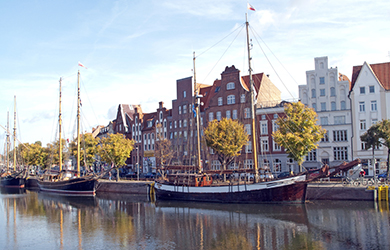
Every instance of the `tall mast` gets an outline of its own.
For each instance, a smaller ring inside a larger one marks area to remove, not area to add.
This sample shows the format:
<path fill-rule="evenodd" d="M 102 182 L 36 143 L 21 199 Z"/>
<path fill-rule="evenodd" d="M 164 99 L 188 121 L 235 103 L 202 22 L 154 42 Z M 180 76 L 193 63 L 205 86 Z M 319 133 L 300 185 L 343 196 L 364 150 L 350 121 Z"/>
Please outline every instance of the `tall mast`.
<path fill-rule="evenodd" d="M 13 138 L 13 149 L 14 147 L 13 154 L 13 167 L 15 172 L 16 170 L 16 96 L 14 96 L 14 121 Z"/>
<path fill-rule="evenodd" d="M 251 116 L 252 120 L 252 138 L 253 160 L 255 175 L 254 181 L 257 182 L 258 176 L 258 169 L 257 152 L 256 135 L 255 122 L 254 97 L 255 99 L 254 86 L 252 75 L 251 61 L 250 48 L 249 32 L 248 30 L 249 24 L 247 18 L 247 14 L 246 16 L 246 25 L 247 41 L 248 59 L 249 73 L 250 93 Z"/>
<path fill-rule="evenodd" d="M 62 84 L 62 78 L 60 78 L 59 83 L 59 170 L 61 173 L 62 169 L 62 133 L 62 115 L 61 110 L 62 92 L 61 86 Z"/>
<path fill-rule="evenodd" d="M 9 127 L 9 109 L 7 112 L 7 127 L 6 134 L 7 132 L 6 138 L 7 136 L 6 143 L 6 153 L 7 169 L 7 173 L 9 170 L 9 158 L 10 144 L 10 140 L 9 136 L 10 138 Z"/>
<path fill-rule="evenodd" d="M 195 53 L 196 52 L 193 52 L 193 56 L 194 84 L 194 105 L 196 117 L 197 138 L 197 167 L 198 173 L 201 173 L 202 171 L 201 161 L 200 150 L 200 125 L 199 110 L 200 98 L 196 81 L 195 58 L 196 60 Z"/>
<path fill-rule="evenodd" d="M 77 177 L 80 177 L 80 72 L 78 69 L 78 76 L 77 80 L 78 88 L 78 92 L 77 109 Z"/>

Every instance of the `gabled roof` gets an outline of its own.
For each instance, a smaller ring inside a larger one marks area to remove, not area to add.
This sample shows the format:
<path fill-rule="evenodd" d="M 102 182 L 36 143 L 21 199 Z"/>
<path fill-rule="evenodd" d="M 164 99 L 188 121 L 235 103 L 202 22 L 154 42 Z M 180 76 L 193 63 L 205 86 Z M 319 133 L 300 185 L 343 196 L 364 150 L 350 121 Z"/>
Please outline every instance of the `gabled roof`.
<path fill-rule="evenodd" d="M 371 69 L 381 85 L 387 90 L 390 90 L 390 62 L 386 63 L 373 64 L 369 64 L 365 62 Z M 351 90 L 353 88 L 360 73 L 361 69 L 364 65 L 360 65 L 358 66 L 354 66 L 353 69 L 351 86 Z"/>

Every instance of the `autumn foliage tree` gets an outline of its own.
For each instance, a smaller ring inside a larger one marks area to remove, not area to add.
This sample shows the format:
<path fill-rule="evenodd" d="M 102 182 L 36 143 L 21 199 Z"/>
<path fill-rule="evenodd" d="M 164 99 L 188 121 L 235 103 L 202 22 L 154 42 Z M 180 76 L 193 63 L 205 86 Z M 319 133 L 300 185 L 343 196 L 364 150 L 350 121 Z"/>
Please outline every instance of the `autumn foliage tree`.
<path fill-rule="evenodd" d="M 236 156 L 239 156 L 241 148 L 248 142 L 248 135 L 245 130 L 243 125 L 235 120 L 225 118 L 220 121 L 214 120 L 210 122 L 208 126 L 204 132 L 204 137 L 206 141 L 207 146 L 211 148 L 215 151 L 222 166 L 224 171 L 226 170 L 226 166 L 232 162 Z"/>
<path fill-rule="evenodd" d="M 95 160 L 97 153 L 98 155 L 98 150 L 97 146 L 99 142 L 99 138 L 94 138 L 92 134 L 90 133 L 85 133 L 87 134 L 82 134 L 80 138 L 80 166 L 85 166 L 83 167 L 91 166 Z M 77 158 L 77 138 L 71 142 L 70 147 L 73 156 Z"/>
<path fill-rule="evenodd" d="M 300 167 L 300 171 L 302 171 L 302 164 L 306 155 L 311 151 L 318 147 L 318 143 L 327 131 L 317 124 L 317 115 L 315 111 L 299 102 L 286 105 L 284 110 L 287 116 L 283 117 L 279 117 L 276 122 L 279 127 L 279 129 L 272 134 L 275 142 L 279 145 L 285 148 L 289 158 L 294 159 Z"/>

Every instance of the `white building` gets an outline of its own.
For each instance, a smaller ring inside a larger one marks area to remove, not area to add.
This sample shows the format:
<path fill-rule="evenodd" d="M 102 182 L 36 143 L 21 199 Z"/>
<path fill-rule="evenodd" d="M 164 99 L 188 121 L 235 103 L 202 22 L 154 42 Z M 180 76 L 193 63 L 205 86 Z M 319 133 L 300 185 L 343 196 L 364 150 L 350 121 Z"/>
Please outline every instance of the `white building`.
<path fill-rule="evenodd" d="M 326 136 L 321 141 L 317 149 L 308 154 L 306 160 L 303 164 L 305 167 L 310 169 L 319 167 L 323 164 L 327 164 L 331 166 L 335 166 L 340 164 L 345 161 L 352 161 L 352 155 L 351 143 L 352 133 L 352 125 L 350 100 L 348 99 L 348 95 L 350 88 L 350 80 L 344 75 L 339 73 L 337 67 L 332 67 L 328 68 L 328 57 L 319 57 L 314 59 L 315 63 L 315 70 L 306 71 L 307 84 L 299 86 L 299 96 L 302 103 L 309 107 L 313 108 L 318 114 L 318 124 L 322 126 L 327 132 Z"/>
<path fill-rule="evenodd" d="M 380 147 L 374 151 L 375 156 L 373 158 L 372 149 L 365 150 L 365 145 L 360 141 L 360 136 L 366 132 L 369 127 L 379 121 L 390 118 L 390 90 L 390 63 L 370 64 L 364 62 L 364 64 L 359 66 L 354 66 L 353 70 L 350 95 L 351 103 L 353 107 L 352 113 L 353 121 L 353 135 L 352 139 L 353 151 L 353 158 L 360 158 L 362 161 L 368 175 L 373 175 L 372 159 L 375 157 L 376 161 L 376 174 L 386 171 L 387 149 L 386 147 Z"/>

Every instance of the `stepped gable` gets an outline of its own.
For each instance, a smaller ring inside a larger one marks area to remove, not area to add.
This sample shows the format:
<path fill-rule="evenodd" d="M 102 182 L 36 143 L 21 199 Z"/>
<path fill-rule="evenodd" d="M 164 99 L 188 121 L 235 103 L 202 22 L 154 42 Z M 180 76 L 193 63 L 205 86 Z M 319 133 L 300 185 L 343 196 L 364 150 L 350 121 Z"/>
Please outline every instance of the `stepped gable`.
<path fill-rule="evenodd" d="M 388 63 L 371 64 L 367 64 L 372 70 L 380 83 L 386 90 L 390 90 L 390 62 L 386 62 Z M 364 65 L 360 65 L 358 66 L 354 66 L 353 69 L 351 87 L 351 91 L 354 86 L 359 75 L 362 67 Z"/>

